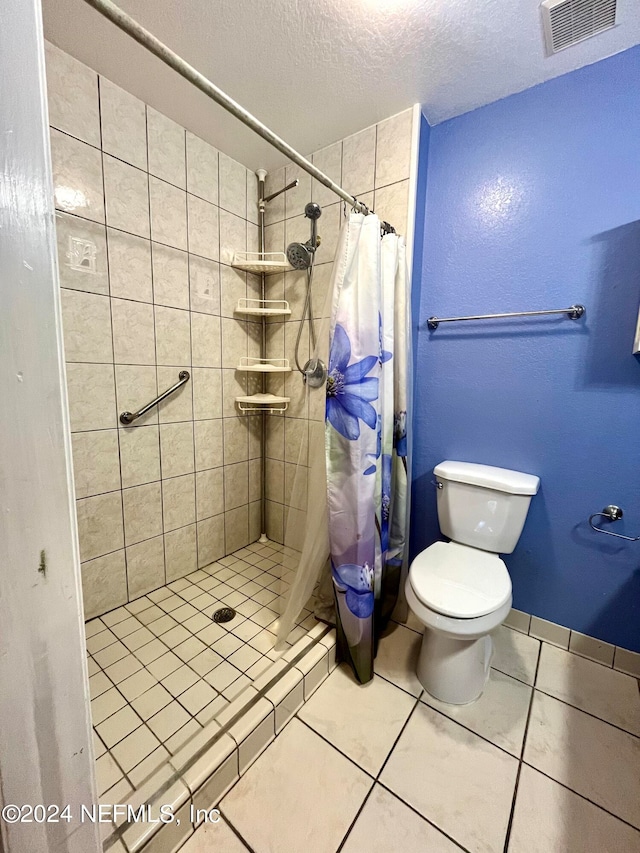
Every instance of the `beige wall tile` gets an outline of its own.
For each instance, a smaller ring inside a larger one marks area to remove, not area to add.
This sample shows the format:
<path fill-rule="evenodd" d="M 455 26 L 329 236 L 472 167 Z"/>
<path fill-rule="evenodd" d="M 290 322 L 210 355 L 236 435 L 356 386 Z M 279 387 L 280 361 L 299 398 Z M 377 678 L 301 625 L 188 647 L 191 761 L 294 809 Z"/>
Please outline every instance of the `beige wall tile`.
<path fill-rule="evenodd" d="M 160 425 L 160 434 L 162 473 L 163 478 L 178 476 L 193 472 L 194 466 L 193 422 L 165 424 Z"/>
<path fill-rule="evenodd" d="M 313 164 L 326 174 L 333 180 L 340 185 L 342 182 L 342 140 L 313 153 L 312 160 Z M 336 197 L 334 193 L 322 184 L 312 179 L 312 200 L 322 207 L 332 204 L 336 201 Z"/>
<path fill-rule="evenodd" d="M 247 200 L 246 217 L 249 222 L 258 225 L 258 179 L 256 173 L 248 169 L 246 171 L 246 182 Z"/>
<path fill-rule="evenodd" d="M 219 211 L 217 207 L 195 196 L 187 194 L 188 216 L 188 244 L 189 252 L 212 260 L 220 260 Z"/>
<path fill-rule="evenodd" d="M 45 42 L 45 51 L 48 101 L 50 125 L 96 147 L 100 147 L 100 131 L 98 101 L 98 80 L 95 72 L 49 42 Z"/>
<path fill-rule="evenodd" d="M 285 192 L 266 204 L 265 215 L 265 224 L 268 225 L 284 220 L 285 216 Z M 265 197 L 281 189 L 286 185 L 285 174 L 285 167 L 282 167 L 268 172 L 265 183 Z"/>
<path fill-rule="evenodd" d="M 302 215 L 306 204 L 311 200 L 311 178 L 309 174 L 305 172 L 295 165 L 291 164 L 286 166 L 285 175 L 285 184 L 287 185 L 297 178 L 298 185 L 285 193 L 285 213 L 287 219 L 296 216 Z"/>
<path fill-rule="evenodd" d="M 242 218 L 246 218 L 246 167 L 220 151 L 219 158 L 219 198 L 220 207 Z"/>
<path fill-rule="evenodd" d="M 117 403 L 119 414 L 125 411 L 135 412 L 157 396 L 156 366 L 152 365 L 115 365 Z M 134 423 L 129 429 L 158 422 L 158 408 L 154 407 L 138 419 Z"/>
<path fill-rule="evenodd" d="M 166 533 L 164 537 L 165 543 L 166 576 L 167 582 L 177 579 L 191 573 L 197 569 L 196 525 L 191 525 Z"/>
<path fill-rule="evenodd" d="M 236 397 L 246 395 L 248 386 L 247 383 L 246 375 L 230 369 L 226 369 L 222 371 L 222 415 L 225 417 L 234 417 L 239 413 L 235 401 Z"/>
<path fill-rule="evenodd" d="M 246 417 L 224 418 L 224 464 L 227 465 L 245 461 L 248 459 L 249 447 L 249 426 L 252 420 Z"/>
<path fill-rule="evenodd" d="M 141 364 L 152 365 L 156 363 L 154 323 L 154 313 L 152 305 L 123 299 L 111 299 L 115 361 L 119 364 Z"/>
<path fill-rule="evenodd" d="M 149 177 L 149 185 L 151 216 L 151 236 L 154 241 L 179 249 L 187 250 L 186 192 L 156 177 Z"/>
<path fill-rule="evenodd" d="M 223 419 L 214 420 L 199 420 L 194 423 L 195 454 L 196 472 L 223 465 Z"/>
<path fill-rule="evenodd" d="M 81 560 L 84 562 L 122 548 L 124 544 L 122 506 L 121 494 L 118 490 L 107 494 L 81 499 L 76 502 Z"/>
<path fill-rule="evenodd" d="M 223 468 L 214 468 L 196 473 L 196 494 L 197 520 L 200 521 L 215 515 L 218 515 L 224 511 L 223 476 Z"/>
<path fill-rule="evenodd" d="M 268 538 L 276 542 L 282 543 L 284 538 L 284 528 L 283 509 L 282 505 L 274 502 L 266 500 L 266 518 L 267 534 Z"/>
<path fill-rule="evenodd" d="M 123 501 L 125 540 L 126 546 L 132 545 L 155 536 L 159 536 L 163 531 L 161 485 L 159 481 L 122 490 L 122 497 Z"/>
<path fill-rule="evenodd" d="M 105 185 L 106 219 L 108 225 L 135 235 L 148 238 L 150 234 L 148 177 L 146 173 L 105 153 L 104 158 L 104 179 Z"/>
<path fill-rule="evenodd" d="M 55 205 L 58 210 L 101 223 L 105 223 L 104 200 L 102 177 L 102 160 L 100 151 L 74 138 L 52 128 L 51 133 L 51 149 Z"/>
<path fill-rule="evenodd" d="M 221 209 L 220 212 L 220 261 L 225 264 L 229 264 L 233 263 L 236 253 L 246 251 L 246 221 L 240 217 Z"/>
<path fill-rule="evenodd" d="M 165 582 L 165 561 L 163 536 L 158 536 L 126 548 L 127 580 L 129 600 L 134 599 L 162 586 Z"/>
<path fill-rule="evenodd" d="M 146 302 L 153 302 L 153 293 L 151 273 L 151 255 L 150 244 L 148 240 L 124 232 L 109 228 L 107 232 L 109 256 L 109 275 L 111 296 Z"/>
<path fill-rule="evenodd" d="M 224 513 L 225 525 L 225 548 L 229 554 L 244 547 L 249 543 L 249 509 L 247 504 Z"/>
<path fill-rule="evenodd" d="M 345 187 L 349 187 L 349 192 L 353 192 L 359 199 L 362 194 L 374 190 L 375 172 L 376 128 L 372 126 L 343 140 L 342 179 Z"/>
<path fill-rule="evenodd" d="M 181 188 L 186 190 L 185 132 L 184 128 L 151 107 L 147 107 L 148 152 L 150 174 L 169 182 Z"/>
<path fill-rule="evenodd" d="M 147 170 L 146 112 L 144 103 L 102 76 L 100 82 L 100 99 L 102 130 L 102 146 L 104 151 L 140 169 Z"/>
<path fill-rule="evenodd" d="M 242 357 L 246 357 L 248 353 L 248 347 L 247 324 L 243 321 L 223 317 L 220 322 L 221 326 L 222 344 L 222 366 L 226 368 L 237 368 Z"/>
<path fill-rule="evenodd" d="M 114 369 L 112 364 L 93 364 L 67 363 L 66 369 L 71 427 L 72 432 L 76 431 L 108 429 L 117 426 L 115 399 Z"/>
<path fill-rule="evenodd" d="M 56 216 L 56 228 L 60 287 L 105 295 L 109 295 L 109 284 L 105 230 L 104 226 L 79 217 L 58 212 Z"/>
<path fill-rule="evenodd" d="M 188 366 L 191 362 L 191 344 L 189 312 L 178 309 L 155 306 L 155 325 L 157 365 Z"/>
<path fill-rule="evenodd" d="M 262 468 L 260 459 L 252 459 L 249 463 L 249 501 L 252 502 L 259 501 L 261 496 L 261 472 Z"/>
<path fill-rule="evenodd" d="M 124 549 L 106 555 L 83 563 L 81 567 L 82 579 L 84 616 L 88 619 L 106 612 L 124 604 L 127 600 L 127 584 Z"/>
<path fill-rule="evenodd" d="M 192 387 L 190 380 L 157 405 L 160 423 L 168 423 L 193 420 Z M 169 388 L 179 381 L 180 370 L 176 367 L 159 366 L 157 370 L 158 380 L 158 388 L 162 391 Z"/>
<path fill-rule="evenodd" d="M 261 526 L 262 522 L 261 515 L 261 504 L 259 500 L 249 504 L 249 542 L 255 542 L 262 534 Z"/>
<path fill-rule="evenodd" d="M 193 134 L 187 131 L 186 136 L 187 176 L 187 191 L 213 204 L 218 205 L 218 151 L 212 146 Z"/>
<path fill-rule="evenodd" d="M 223 316 L 231 318 L 235 316 L 234 313 L 240 299 L 248 297 L 247 288 L 246 273 L 222 264 L 220 271 L 220 312 Z"/>
<path fill-rule="evenodd" d="M 635 652 L 618 647 L 616 647 L 613 665 L 615 669 L 626 673 L 640 679 L 640 654 Z"/>
<path fill-rule="evenodd" d="M 66 361 L 74 362 L 113 363 L 111 325 L 110 302 L 107 296 L 73 290 L 62 289 L 61 294 L 64 340 Z"/>
<path fill-rule="evenodd" d="M 248 462 L 233 464 L 224 466 L 224 487 L 225 511 L 231 510 L 248 502 Z"/>
<path fill-rule="evenodd" d="M 408 179 L 410 172 L 412 133 L 412 110 L 410 109 L 377 124 L 376 167 L 375 184 L 376 188 Z"/>
<path fill-rule="evenodd" d="M 189 474 L 173 478 L 162 480 L 164 528 L 166 532 L 194 523 L 196 519 L 195 500 L 195 478 L 193 474 Z"/>
<path fill-rule="evenodd" d="M 198 567 L 200 568 L 218 560 L 225 555 L 224 528 L 224 515 L 221 514 L 197 523 L 197 531 Z"/>
<path fill-rule="evenodd" d="M 196 421 L 204 419 L 218 418 L 222 416 L 221 370 L 198 368 L 194 367 L 192 373 L 194 417 Z"/>
<path fill-rule="evenodd" d="M 531 636 L 566 649 L 569 647 L 570 635 L 570 629 L 561 626 L 538 617 L 532 616 L 529 632 Z"/>
<path fill-rule="evenodd" d="M 118 435 L 117 429 L 110 430 L 79 432 L 72 435 L 74 477 L 76 494 L 76 498 L 82 498 L 121 489 Z"/>
<path fill-rule="evenodd" d="M 190 306 L 192 311 L 216 315 L 220 314 L 220 267 L 217 262 L 195 256 L 189 255 L 189 272 Z"/>
<path fill-rule="evenodd" d="M 120 441 L 121 471 L 123 489 L 130 487 L 160 480 L 160 459 L 158 426 L 150 426 L 121 429 L 119 433 Z"/>
<path fill-rule="evenodd" d="M 153 261 L 153 292 L 155 304 L 182 309 L 189 309 L 189 270 L 187 253 L 173 248 L 153 243 L 152 247 Z"/>
<path fill-rule="evenodd" d="M 405 234 L 407 229 L 409 188 L 409 180 L 389 185 L 375 191 L 375 209 L 380 218 L 389 222 L 395 227 L 398 233 Z"/>
<path fill-rule="evenodd" d="M 266 475 L 267 495 L 268 499 L 280 503 L 284 503 L 284 462 L 268 459 L 266 462 Z"/>
<path fill-rule="evenodd" d="M 192 356 L 192 363 L 194 367 L 221 367 L 221 350 L 220 319 L 215 316 L 193 312 L 191 316 Z"/>

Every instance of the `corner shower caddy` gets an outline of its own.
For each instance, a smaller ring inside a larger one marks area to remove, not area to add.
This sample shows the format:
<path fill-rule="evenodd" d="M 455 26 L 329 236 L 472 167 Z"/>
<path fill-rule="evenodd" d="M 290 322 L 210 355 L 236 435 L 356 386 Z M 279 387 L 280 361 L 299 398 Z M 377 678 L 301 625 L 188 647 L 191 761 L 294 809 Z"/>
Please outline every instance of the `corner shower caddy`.
<path fill-rule="evenodd" d="M 268 316 L 291 316 L 290 304 L 285 300 L 269 300 L 264 298 L 264 276 L 292 269 L 283 252 L 272 253 L 236 252 L 231 267 L 263 276 L 262 277 L 261 298 L 240 298 L 234 312 L 235 314 L 261 317 L 263 326 L 261 357 L 242 357 L 236 369 L 240 372 L 263 374 L 262 391 L 255 394 L 235 397 L 235 401 L 241 414 L 281 414 L 287 410 L 290 401 L 289 397 L 271 394 L 266 391 L 265 382 L 268 374 L 291 372 L 289 360 L 285 358 L 267 358 L 266 353 L 266 336 L 265 321 Z"/>

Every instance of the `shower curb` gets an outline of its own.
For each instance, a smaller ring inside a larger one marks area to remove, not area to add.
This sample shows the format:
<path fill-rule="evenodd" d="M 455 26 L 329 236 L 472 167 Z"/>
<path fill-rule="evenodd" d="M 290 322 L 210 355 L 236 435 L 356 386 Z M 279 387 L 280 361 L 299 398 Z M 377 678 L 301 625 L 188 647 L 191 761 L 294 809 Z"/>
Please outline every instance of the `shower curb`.
<path fill-rule="evenodd" d="M 326 625 L 319 624 L 294 645 L 261 676 L 236 697 L 217 719 L 209 723 L 126 801 L 135 808 L 145 804 L 154 816 L 159 813 L 160 806 L 170 806 L 175 819 L 169 823 L 132 823 L 111 843 L 105 844 L 105 853 L 176 853 L 205 820 L 205 812 L 215 807 L 229 790 L 249 768 L 288 722 L 336 667 L 336 630 L 326 631 Z M 212 739 L 216 740 L 185 770 L 180 769 Z"/>

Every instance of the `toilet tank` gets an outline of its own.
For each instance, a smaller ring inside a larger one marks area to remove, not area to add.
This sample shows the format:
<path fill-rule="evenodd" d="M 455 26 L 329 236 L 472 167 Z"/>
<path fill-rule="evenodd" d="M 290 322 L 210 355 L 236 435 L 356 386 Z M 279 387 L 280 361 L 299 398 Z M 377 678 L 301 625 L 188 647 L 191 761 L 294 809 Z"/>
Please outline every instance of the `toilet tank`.
<path fill-rule="evenodd" d="M 537 476 L 512 470 L 479 464 L 445 460 L 434 468 L 438 487 L 437 494 L 437 506 L 439 522 L 442 533 L 456 542 L 490 552 L 509 554 L 514 550 L 523 528 L 532 496 L 537 493 L 540 481 Z"/>

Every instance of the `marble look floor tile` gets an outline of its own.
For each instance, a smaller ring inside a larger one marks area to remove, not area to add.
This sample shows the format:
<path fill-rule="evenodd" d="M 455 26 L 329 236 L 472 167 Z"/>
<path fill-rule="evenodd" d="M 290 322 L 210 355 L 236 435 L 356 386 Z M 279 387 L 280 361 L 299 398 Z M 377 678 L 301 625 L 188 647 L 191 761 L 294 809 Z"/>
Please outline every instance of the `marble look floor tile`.
<path fill-rule="evenodd" d="M 497 630 L 492 633 L 493 649 L 492 667 L 506 674 L 532 685 L 534 684 L 536 670 L 541 641 L 501 625 Z"/>
<path fill-rule="evenodd" d="M 375 672 L 415 696 L 419 696 L 423 689 L 416 675 L 417 662 L 422 641 L 422 636 L 411 630 L 395 623 L 391 623 L 381 638 L 374 664 Z"/>
<path fill-rule="evenodd" d="M 389 853 L 396 851 L 408 853 L 460 853 L 460 848 L 392 794 L 376 784 L 348 837 L 340 853 Z"/>
<path fill-rule="evenodd" d="M 512 802 L 518 764 L 515 759 L 435 711 L 420 703 L 414 712 L 381 774 L 381 782 L 472 853 L 492 853 L 503 848 Z"/>
<path fill-rule="evenodd" d="M 640 828 L 640 740 L 569 705 L 536 691 L 534 697 L 524 753 L 524 760 L 544 773 L 635 826 Z"/>
<path fill-rule="evenodd" d="M 336 850 L 369 791 L 373 780 L 299 721 L 294 719 L 258 759 L 222 801 L 220 810 L 253 848 L 261 853 L 290 853 L 303 850 L 307 853 L 325 853 Z"/>
<path fill-rule="evenodd" d="M 508 853 L 583 853 L 590 851 L 601 853 L 623 853 L 640 850 L 640 833 L 611 815 L 535 770 L 524 764 L 520 777 L 509 844 Z"/>
<path fill-rule="evenodd" d="M 415 704 L 415 699 L 383 679 L 376 677 L 364 686 L 356 681 L 347 665 L 343 664 L 334 671 L 317 690 L 299 713 L 299 717 L 365 770 L 375 776 L 380 770 L 395 741 Z"/>
<path fill-rule="evenodd" d="M 540 690 L 579 708 L 636 735 L 640 735 L 640 696 L 637 680 L 629 676 L 551 645 L 543 643 L 536 686 Z"/>
<path fill-rule="evenodd" d="M 498 671 L 491 669 L 490 678 L 480 698 L 474 702 L 463 705 L 454 705 L 442 702 L 432 697 L 425 691 L 420 700 L 517 757 L 521 756 L 532 690 L 529 686 Z"/>
<path fill-rule="evenodd" d="M 224 820 L 220 819 L 217 823 L 204 823 L 187 842 L 181 849 L 181 853 L 212 853 L 212 851 L 220 851 L 226 853 L 245 853 L 248 849 L 240 840 Z"/>
<path fill-rule="evenodd" d="M 126 701 L 116 688 L 112 687 L 97 698 L 91 701 L 91 712 L 92 722 L 95 727 L 111 716 L 126 705 Z"/>

